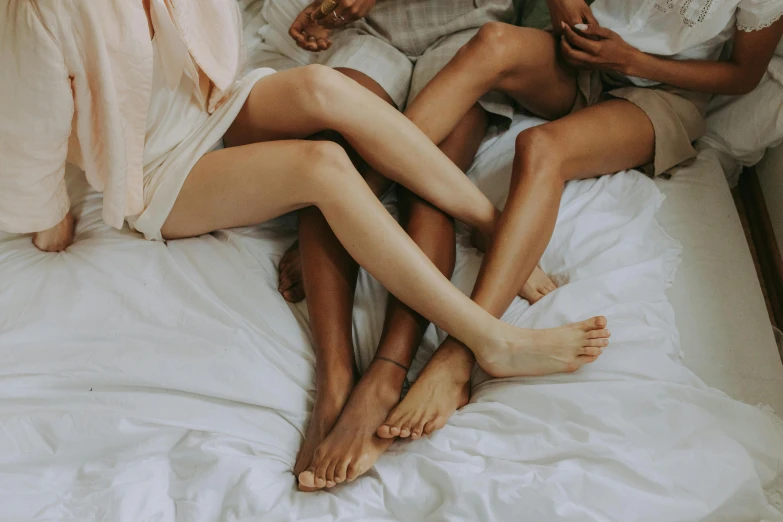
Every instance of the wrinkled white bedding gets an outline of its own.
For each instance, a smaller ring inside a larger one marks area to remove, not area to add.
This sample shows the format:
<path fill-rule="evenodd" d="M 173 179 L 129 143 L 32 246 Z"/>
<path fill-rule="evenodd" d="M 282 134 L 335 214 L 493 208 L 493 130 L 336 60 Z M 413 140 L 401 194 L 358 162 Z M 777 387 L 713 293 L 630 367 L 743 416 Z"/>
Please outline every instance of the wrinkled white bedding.
<path fill-rule="evenodd" d="M 633 172 L 568 185 L 555 234 L 541 264 L 565 285 L 532 308 L 518 299 L 505 318 L 521 326 L 546 327 L 605 313 L 611 322 L 613 344 L 596 363 L 572 375 L 487 382 L 477 371 L 474 399 L 431 439 L 396 444 L 363 479 L 324 494 L 296 493 L 291 469 L 312 402 L 314 362 L 304 306 L 290 308 L 277 293 L 275 264 L 293 237 L 290 217 L 259 227 L 164 244 L 146 242 L 130 232 L 113 231 L 100 222 L 100 197 L 73 182 L 71 191 L 79 216 L 78 243 L 62 255 L 36 252 L 27 237 L 0 236 L 0 521 L 72 521 L 407 520 L 738 521 L 783 520 L 770 503 L 782 501 L 779 476 L 783 470 L 783 435 L 770 412 L 741 403 L 706 385 L 679 362 L 680 346 L 672 308 L 663 292 L 675 274 L 679 248 L 659 227 L 654 216 L 662 196 L 652 181 Z M 370 358 L 382 325 L 384 292 L 363 274 L 355 319 L 357 355 L 363 366 Z M 513 149 L 512 132 L 491 144 L 480 156 L 472 175 L 494 200 L 502 199 Z M 467 291 L 480 261 L 462 236 L 456 281 Z M 437 341 L 431 328 L 420 362 Z M 513 127 L 518 131 L 536 121 L 524 117 Z"/>

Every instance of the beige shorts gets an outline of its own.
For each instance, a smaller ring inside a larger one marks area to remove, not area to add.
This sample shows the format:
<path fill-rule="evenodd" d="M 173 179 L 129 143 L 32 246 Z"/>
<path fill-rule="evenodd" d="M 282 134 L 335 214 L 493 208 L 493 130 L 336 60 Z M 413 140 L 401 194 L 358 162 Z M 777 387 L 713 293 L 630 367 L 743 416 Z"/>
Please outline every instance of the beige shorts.
<path fill-rule="evenodd" d="M 649 87 L 641 87 L 625 82 L 619 82 L 599 72 L 583 71 L 578 75 L 578 94 L 572 113 L 610 98 L 618 98 L 627 100 L 643 110 L 653 125 L 655 137 L 655 147 L 653 163 L 641 167 L 642 171 L 651 176 L 660 176 L 666 174 L 673 168 L 695 157 L 697 153 L 692 144 L 706 132 L 704 115 L 711 95 L 688 91 L 665 85 L 657 85 Z"/>

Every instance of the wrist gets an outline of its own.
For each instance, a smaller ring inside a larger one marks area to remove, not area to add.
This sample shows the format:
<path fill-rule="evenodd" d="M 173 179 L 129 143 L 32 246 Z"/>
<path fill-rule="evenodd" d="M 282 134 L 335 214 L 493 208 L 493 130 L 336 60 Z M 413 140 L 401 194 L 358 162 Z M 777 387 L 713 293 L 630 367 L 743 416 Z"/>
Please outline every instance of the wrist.
<path fill-rule="evenodd" d="M 626 76 L 645 77 L 645 72 L 648 68 L 648 62 L 651 57 L 635 48 L 631 48 L 631 51 L 622 65 L 620 72 Z"/>

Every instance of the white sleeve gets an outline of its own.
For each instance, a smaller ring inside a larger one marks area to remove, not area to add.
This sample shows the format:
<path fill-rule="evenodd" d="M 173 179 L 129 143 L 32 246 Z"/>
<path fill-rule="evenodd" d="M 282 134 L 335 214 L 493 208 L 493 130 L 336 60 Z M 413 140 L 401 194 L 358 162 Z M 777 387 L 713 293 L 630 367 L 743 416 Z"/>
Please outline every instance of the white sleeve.
<path fill-rule="evenodd" d="M 0 96 L 0 209 L 0 229 L 14 233 L 25 233 L 42 231 L 52 227 L 63 219 L 70 206 L 64 179 L 65 164 L 74 109 L 73 95 L 68 74 L 61 49 L 38 16 L 34 0 L 11 0 L 7 7 L 0 10 Z"/>
<path fill-rule="evenodd" d="M 763 29 L 769 27 L 777 21 L 783 16 L 783 0 L 741 0 L 738 5 L 737 18 L 737 28 L 742 31 L 749 32 Z"/>

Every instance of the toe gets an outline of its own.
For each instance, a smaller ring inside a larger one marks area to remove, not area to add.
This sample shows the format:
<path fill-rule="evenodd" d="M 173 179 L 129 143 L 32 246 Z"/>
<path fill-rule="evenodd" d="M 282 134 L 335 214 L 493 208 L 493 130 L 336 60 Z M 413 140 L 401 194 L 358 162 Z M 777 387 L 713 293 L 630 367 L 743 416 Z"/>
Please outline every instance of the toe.
<path fill-rule="evenodd" d="M 406 438 L 410 437 L 411 433 L 411 427 L 408 423 L 404 424 L 400 427 L 400 432 L 399 437 L 402 438 Z"/>
<path fill-rule="evenodd" d="M 411 430 L 411 436 L 413 439 L 417 439 L 421 437 L 424 431 L 425 425 L 431 416 L 426 415 L 419 418 L 414 424 Z"/>
<path fill-rule="evenodd" d="M 359 461 L 360 460 L 355 460 L 357 461 L 352 461 L 347 470 L 347 481 L 351 482 L 355 480 L 364 473 L 363 467 Z"/>
<path fill-rule="evenodd" d="M 607 325 L 607 321 L 605 317 L 601 316 L 597 316 L 583 322 L 582 325 L 585 331 L 604 329 Z"/>
<path fill-rule="evenodd" d="M 304 287 L 303 283 L 298 283 L 283 292 L 283 295 L 286 300 L 291 303 L 298 303 L 305 298 Z"/>
<path fill-rule="evenodd" d="M 334 479 L 337 484 L 342 483 L 347 480 L 348 468 L 350 463 L 350 459 L 345 458 L 340 460 L 339 464 L 336 466 L 334 474 Z"/>
<path fill-rule="evenodd" d="M 299 484 L 301 487 L 312 489 L 317 487 L 315 481 L 315 476 L 312 471 L 308 470 L 301 473 L 298 478 Z"/>
<path fill-rule="evenodd" d="M 610 338 L 611 334 L 610 330 L 606 329 L 601 329 L 599 330 L 595 330 L 588 332 L 587 337 L 589 339 Z"/>
<path fill-rule="evenodd" d="M 596 357 L 602 354 L 603 349 L 599 347 L 584 347 L 581 355 L 594 356 Z"/>
<path fill-rule="evenodd" d="M 579 357 L 579 363 L 582 364 L 589 364 L 596 361 L 598 358 L 598 356 L 584 355 Z"/>
<path fill-rule="evenodd" d="M 336 467 L 339 463 L 339 459 L 333 459 L 327 467 L 325 473 L 326 487 L 332 487 L 337 484 L 334 476 Z"/>
<path fill-rule="evenodd" d="M 386 424 L 382 424 L 384 425 L 379 426 L 377 430 L 376 429 L 376 434 L 381 438 L 394 438 L 397 436 L 392 434 L 392 427 Z M 398 434 L 399 432 L 398 428 L 395 427 L 396 428 Z"/>
<path fill-rule="evenodd" d="M 429 422 L 425 425 L 424 430 L 425 434 L 429 435 L 435 431 L 442 429 L 445 425 L 446 421 L 445 417 L 441 415 L 437 415 Z"/>
<path fill-rule="evenodd" d="M 603 348 L 609 345 L 609 339 L 589 339 L 584 342 L 584 347 Z"/>
<path fill-rule="evenodd" d="M 352 464 L 348 466 L 348 481 L 352 481 L 355 480 L 364 474 L 372 467 L 373 461 L 371 455 L 364 453 L 350 463 Z"/>

